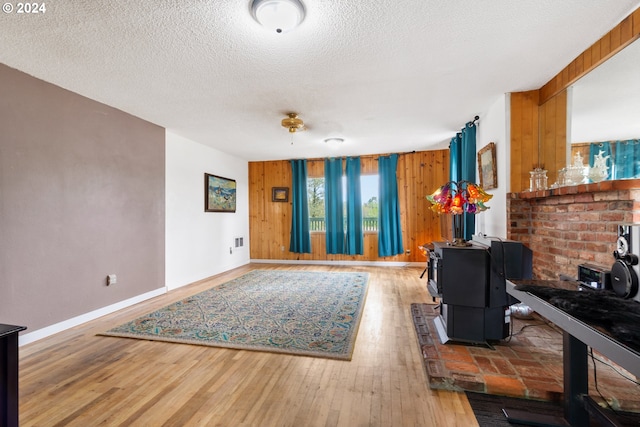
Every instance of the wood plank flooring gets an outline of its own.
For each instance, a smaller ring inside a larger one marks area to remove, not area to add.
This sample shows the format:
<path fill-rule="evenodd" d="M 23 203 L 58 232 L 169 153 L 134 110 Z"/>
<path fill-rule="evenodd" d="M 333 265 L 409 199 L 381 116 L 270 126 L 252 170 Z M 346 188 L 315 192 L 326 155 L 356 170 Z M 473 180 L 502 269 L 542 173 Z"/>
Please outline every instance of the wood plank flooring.
<path fill-rule="evenodd" d="M 262 427 L 313 426 L 453 426 L 470 427 L 478 425 L 464 393 L 429 390 L 410 313 L 411 302 L 431 302 L 417 267 L 348 267 L 305 265 L 250 264 L 103 317 L 20 348 L 20 426 L 86 427 L 91 426 L 258 426 Z M 369 290 L 352 360 L 348 362 L 317 358 L 100 336 L 95 334 L 208 288 L 223 283 L 253 269 L 275 269 L 329 271 L 366 271 L 370 273 Z"/>

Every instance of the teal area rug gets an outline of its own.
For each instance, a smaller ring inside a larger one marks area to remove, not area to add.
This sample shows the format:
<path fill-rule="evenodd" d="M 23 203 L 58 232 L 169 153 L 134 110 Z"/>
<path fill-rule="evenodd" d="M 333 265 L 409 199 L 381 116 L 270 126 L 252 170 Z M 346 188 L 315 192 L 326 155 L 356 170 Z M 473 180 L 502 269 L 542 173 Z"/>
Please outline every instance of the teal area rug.
<path fill-rule="evenodd" d="M 368 274 L 356 272 L 329 272 L 254 270 L 240 277 L 187 298 L 112 329 L 100 335 L 156 340 L 239 349 L 265 351 L 346 360 L 350 361 L 367 291 Z"/>

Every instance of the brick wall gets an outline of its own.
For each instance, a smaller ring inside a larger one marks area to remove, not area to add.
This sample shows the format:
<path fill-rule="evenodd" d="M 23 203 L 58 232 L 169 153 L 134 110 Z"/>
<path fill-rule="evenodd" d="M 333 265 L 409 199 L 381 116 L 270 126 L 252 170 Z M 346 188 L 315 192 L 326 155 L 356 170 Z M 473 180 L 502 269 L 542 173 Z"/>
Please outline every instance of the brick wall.
<path fill-rule="evenodd" d="M 560 274 L 576 277 L 578 264 L 589 263 L 610 269 L 614 262 L 613 253 L 617 236 L 617 225 L 621 223 L 640 222 L 640 180 L 626 180 L 617 185 L 615 180 L 604 183 L 583 185 L 536 192 L 510 193 L 507 198 L 508 238 L 522 242 L 533 251 L 533 274 L 535 279 L 558 279 Z"/>

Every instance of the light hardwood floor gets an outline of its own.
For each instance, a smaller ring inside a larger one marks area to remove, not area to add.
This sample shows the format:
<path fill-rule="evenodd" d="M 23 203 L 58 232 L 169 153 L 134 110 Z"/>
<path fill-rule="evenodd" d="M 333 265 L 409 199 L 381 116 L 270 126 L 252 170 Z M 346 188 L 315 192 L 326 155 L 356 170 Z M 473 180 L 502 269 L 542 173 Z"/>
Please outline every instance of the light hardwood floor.
<path fill-rule="evenodd" d="M 410 312 L 410 303 L 431 301 L 419 276 L 423 269 L 414 267 L 351 267 L 250 264 L 95 320 L 20 348 L 20 426 L 234 426 L 296 426 L 457 426 L 470 427 L 478 425 L 463 393 L 429 390 Z M 273 268 L 296 270 L 366 271 L 370 273 L 369 290 L 352 360 L 348 362 L 317 358 L 100 336 L 95 335 L 119 324 L 252 270 Z"/>

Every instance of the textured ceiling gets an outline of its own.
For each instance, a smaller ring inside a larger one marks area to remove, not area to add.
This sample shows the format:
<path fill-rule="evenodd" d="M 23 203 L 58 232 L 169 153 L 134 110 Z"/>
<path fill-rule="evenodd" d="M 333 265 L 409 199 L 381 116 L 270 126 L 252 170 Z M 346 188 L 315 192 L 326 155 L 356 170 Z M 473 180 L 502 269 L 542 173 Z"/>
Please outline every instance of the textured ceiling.
<path fill-rule="evenodd" d="M 536 0 L 303 0 L 308 14 L 299 28 L 286 34 L 270 33 L 251 19 L 249 0 L 171 1 L 149 0 L 57 0 L 46 3 L 47 12 L 36 15 L 4 13 L 0 16 L 0 62 L 57 85 L 148 120 L 182 136 L 248 160 L 260 160 L 411 151 L 446 147 L 446 142 L 469 120 L 484 113 L 503 93 L 539 88 L 563 67 L 640 5 L 640 0 L 589 0 Z M 291 136 L 279 124 L 288 111 L 298 112 L 310 129 Z M 345 137 L 345 143 L 337 149 L 322 142 L 329 137 Z"/>

